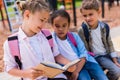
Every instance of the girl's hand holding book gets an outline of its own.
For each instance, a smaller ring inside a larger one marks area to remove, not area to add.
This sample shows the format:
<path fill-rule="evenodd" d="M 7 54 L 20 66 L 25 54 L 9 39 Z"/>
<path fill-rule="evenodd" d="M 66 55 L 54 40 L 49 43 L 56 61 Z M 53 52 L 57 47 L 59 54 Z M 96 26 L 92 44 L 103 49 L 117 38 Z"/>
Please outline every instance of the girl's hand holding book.
<path fill-rule="evenodd" d="M 76 68 L 76 65 L 74 65 L 70 66 L 67 70 L 69 72 L 74 72 Z"/>
<path fill-rule="evenodd" d="M 40 76 L 43 76 L 44 75 L 44 71 L 35 69 L 36 68 L 32 68 L 25 70 L 25 74 L 27 78 L 29 78 L 33 80 Z"/>

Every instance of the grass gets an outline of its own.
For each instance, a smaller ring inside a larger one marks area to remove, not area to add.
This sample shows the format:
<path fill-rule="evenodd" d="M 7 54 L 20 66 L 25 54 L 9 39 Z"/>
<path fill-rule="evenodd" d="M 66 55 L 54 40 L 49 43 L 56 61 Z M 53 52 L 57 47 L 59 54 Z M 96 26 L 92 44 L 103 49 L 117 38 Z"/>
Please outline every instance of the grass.
<path fill-rule="evenodd" d="M 14 12 L 14 10 L 12 6 L 9 6 L 8 9 L 8 13 L 9 13 L 11 14 L 9 14 L 10 18 L 15 17 L 15 14 L 13 14 L 10 12 Z M 4 19 L 7 19 L 6 15 L 5 8 L 2 8 Z M 0 21 L 1 19 L 1 13 L 0 15 Z"/>
<path fill-rule="evenodd" d="M 76 6 L 74 7 L 79 8 L 81 5 L 82 1 L 80 0 L 75 0 L 75 4 Z M 58 10 L 62 4 L 63 3 L 58 2 Z M 69 5 L 71 4 L 66 4 Z"/>

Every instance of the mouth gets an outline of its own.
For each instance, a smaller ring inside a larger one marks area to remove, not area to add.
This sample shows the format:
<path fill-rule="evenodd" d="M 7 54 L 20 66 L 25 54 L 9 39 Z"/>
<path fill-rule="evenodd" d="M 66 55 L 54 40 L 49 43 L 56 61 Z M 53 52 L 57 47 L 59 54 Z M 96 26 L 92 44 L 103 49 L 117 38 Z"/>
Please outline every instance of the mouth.
<path fill-rule="evenodd" d="M 93 21 L 88 21 L 86 22 L 91 23 Z"/>
<path fill-rule="evenodd" d="M 60 35 L 65 34 L 61 32 L 62 33 L 57 33 Z"/>

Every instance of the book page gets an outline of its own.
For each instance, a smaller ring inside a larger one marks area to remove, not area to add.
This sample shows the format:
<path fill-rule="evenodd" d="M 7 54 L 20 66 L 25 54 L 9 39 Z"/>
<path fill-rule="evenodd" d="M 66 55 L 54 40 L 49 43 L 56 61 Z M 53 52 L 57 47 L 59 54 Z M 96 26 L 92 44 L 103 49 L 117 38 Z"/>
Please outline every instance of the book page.
<path fill-rule="evenodd" d="M 52 62 L 48 61 L 44 61 L 40 63 L 46 66 L 59 69 L 63 70 L 63 67 L 59 64 Z"/>
<path fill-rule="evenodd" d="M 78 59 L 74 60 L 67 64 L 63 67 L 63 70 L 66 70 L 71 66 L 79 62 L 80 60 L 81 59 Z"/>

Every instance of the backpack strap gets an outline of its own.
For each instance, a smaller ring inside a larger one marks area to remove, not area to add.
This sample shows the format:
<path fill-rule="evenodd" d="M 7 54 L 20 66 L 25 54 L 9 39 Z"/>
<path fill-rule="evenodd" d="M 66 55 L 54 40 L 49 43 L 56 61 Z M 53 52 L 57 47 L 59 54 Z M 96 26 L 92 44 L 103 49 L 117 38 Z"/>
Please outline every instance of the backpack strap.
<path fill-rule="evenodd" d="M 16 35 L 8 37 L 8 42 L 10 50 L 11 53 L 15 60 L 18 65 L 19 68 L 22 69 L 22 64 L 20 54 L 18 42 L 18 36 L 17 35 L 15 36 Z"/>
<path fill-rule="evenodd" d="M 104 25 L 106 29 L 106 39 L 108 39 L 109 33 L 110 32 L 109 25 L 105 23 L 104 24 Z"/>
<path fill-rule="evenodd" d="M 91 52 L 91 49 L 89 45 L 89 31 L 87 26 L 83 21 L 82 26 L 82 28 L 84 33 L 85 39 L 88 45 L 89 50 L 88 54 L 91 54 L 89 55 L 94 56 L 94 54 L 95 53 Z"/>
<path fill-rule="evenodd" d="M 85 38 L 88 44 L 89 42 L 89 31 L 87 26 L 83 21 L 82 26 L 82 28 L 84 32 Z"/>
<path fill-rule="evenodd" d="M 53 45 L 54 47 L 53 42 L 53 38 L 49 30 L 45 29 L 43 29 L 40 31 L 44 34 L 48 41 L 51 47 L 52 51 L 53 51 Z"/>
<path fill-rule="evenodd" d="M 77 44 L 75 39 L 71 32 L 68 32 L 67 34 L 70 40 L 75 47 L 77 47 Z"/>
<path fill-rule="evenodd" d="M 67 34 L 70 40 L 75 47 L 77 47 L 77 44 L 75 39 L 73 35 L 71 34 L 73 33 L 68 32 Z M 88 54 L 92 55 L 90 56 L 94 56 L 96 55 L 92 52 L 88 52 Z"/>

